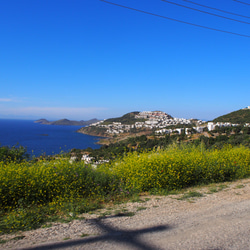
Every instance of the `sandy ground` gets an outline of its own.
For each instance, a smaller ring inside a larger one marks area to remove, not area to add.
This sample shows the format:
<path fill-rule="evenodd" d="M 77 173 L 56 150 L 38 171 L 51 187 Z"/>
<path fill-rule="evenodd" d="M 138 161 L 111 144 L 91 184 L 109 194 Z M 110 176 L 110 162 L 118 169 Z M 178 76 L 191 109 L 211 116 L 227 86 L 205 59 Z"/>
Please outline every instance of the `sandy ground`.
<path fill-rule="evenodd" d="M 2 235 L 1 239 L 9 240 L 5 243 L 0 245 L 0 249 L 113 249 L 117 250 L 122 249 L 144 249 L 148 250 L 157 249 L 200 249 L 204 250 L 235 249 L 239 250 L 250 249 L 250 179 L 246 179 L 235 182 L 220 184 L 215 184 L 204 187 L 198 187 L 186 190 L 185 193 L 192 191 L 199 192 L 203 196 L 183 199 L 183 194 L 164 196 L 141 196 L 141 202 L 121 204 L 110 208 L 97 211 L 93 214 L 84 214 L 84 219 L 73 221 L 67 224 L 55 223 L 50 227 L 24 232 L 14 235 Z M 23 236 L 23 238 L 18 240 L 13 238 L 19 236 Z"/>

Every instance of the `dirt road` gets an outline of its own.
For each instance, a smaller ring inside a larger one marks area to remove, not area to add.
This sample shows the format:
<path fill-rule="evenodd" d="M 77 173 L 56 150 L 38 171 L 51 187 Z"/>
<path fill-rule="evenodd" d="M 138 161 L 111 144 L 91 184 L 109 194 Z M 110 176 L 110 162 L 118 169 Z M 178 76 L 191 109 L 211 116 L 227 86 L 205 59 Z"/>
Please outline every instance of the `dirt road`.
<path fill-rule="evenodd" d="M 194 188 L 185 192 L 188 195 L 180 194 L 163 197 L 149 196 L 142 196 L 141 199 L 145 202 L 129 203 L 120 205 L 111 209 L 101 210 L 98 213 L 90 215 L 83 215 L 86 219 L 72 222 L 68 224 L 55 224 L 51 227 L 22 233 L 25 237 L 20 240 L 10 240 L 6 243 L 0 245 L 4 249 L 98 249 L 143 249 L 147 250 L 160 249 L 195 249 L 209 250 L 230 249 L 241 250 L 250 249 L 250 179 L 237 181 L 237 182 L 213 185 L 201 188 Z M 202 197 L 190 197 L 198 194 Z"/>

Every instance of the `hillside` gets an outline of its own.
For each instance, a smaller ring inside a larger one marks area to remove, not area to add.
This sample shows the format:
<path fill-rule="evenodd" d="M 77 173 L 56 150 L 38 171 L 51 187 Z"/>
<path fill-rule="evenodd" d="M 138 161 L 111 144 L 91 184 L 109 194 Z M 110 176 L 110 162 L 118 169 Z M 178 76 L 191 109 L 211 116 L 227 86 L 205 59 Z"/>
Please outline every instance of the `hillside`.
<path fill-rule="evenodd" d="M 230 113 L 219 117 L 213 120 L 213 122 L 229 122 L 233 123 L 240 124 L 250 123 L 250 109 L 248 108 L 244 109 L 243 109 L 236 111 Z"/>
<path fill-rule="evenodd" d="M 171 120 L 171 124 L 175 122 L 172 117 L 168 114 L 164 112 L 160 111 L 144 111 L 142 112 L 134 111 L 117 118 L 111 118 L 92 125 L 90 126 L 81 128 L 77 132 L 96 136 L 109 137 L 127 137 L 128 135 L 132 136 L 133 135 L 142 133 L 147 134 L 151 131 L 155 128 L 153 126 L 157 124 L 159 126 L 167 120 L 167 121 Z"/>
<path fill-rule="evenodd" d="M 110 124 L 112 124 L 114 122 L 121 122 L 122 124 L 126 124 L 130 125 L 135 123 L 136 122 L 145 121 L 145 119 L 137 119 L 134 117 L 140 113 L 141 112 L 136 111 L 135 112 L 131 112 L 126 114 L 121 117 L 116 118 L 112 118 L 105 120 L 103 124 L 105 125 Z"/>

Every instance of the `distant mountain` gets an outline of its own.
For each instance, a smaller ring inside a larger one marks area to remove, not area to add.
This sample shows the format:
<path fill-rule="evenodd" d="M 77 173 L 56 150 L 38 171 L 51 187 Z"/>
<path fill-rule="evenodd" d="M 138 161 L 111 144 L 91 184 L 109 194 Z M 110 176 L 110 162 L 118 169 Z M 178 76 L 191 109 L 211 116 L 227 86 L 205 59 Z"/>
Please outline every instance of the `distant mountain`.
<path fill-rule="evenodd" d="M 243 109 L 236 111 L 230 113 L 219 117 L 213 120 L 213 122 L 230 122 L 236 124 L 241 124 L 250 123 L 250 108 L 247 108 Z"/>
<path fill-rule="evenodd" d="M 99 121 L 99 120 L 95 118 L 87 121 L 80 120 L 82 121 L 74 121 L 66 119 L 63 119 L 55 121 L 49 121 L 45 119 L 40 119 L 34 122 L 37 123 L 38 123 L 46 125 L 56 125 L 73 126 L 84 126 L 89 125 L 93 123 L 95 123 Z"/>
<path fill-rule="evenodd" d="M 38 123 L 42 124 L 49 125 L 52 123 L 45 119 L 40 119 L 35 121 L 34 122 L 34 123 Z"/>

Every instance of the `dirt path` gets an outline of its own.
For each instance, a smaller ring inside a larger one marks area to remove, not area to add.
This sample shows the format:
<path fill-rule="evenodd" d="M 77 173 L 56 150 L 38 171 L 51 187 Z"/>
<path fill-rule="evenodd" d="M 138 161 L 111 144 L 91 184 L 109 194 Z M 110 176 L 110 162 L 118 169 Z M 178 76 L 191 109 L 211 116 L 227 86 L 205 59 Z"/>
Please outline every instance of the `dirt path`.
<path fill-rule="evenodd" d="M 120 205 L 111 209 L 101 210 L 92 215 L 84 214 L 85 219 L 73 221 L 67 224 L 55 223 L 52 227 L 44 228 L 22 233 L 25 238 L 18 240 L 10 240 L 6 243 L 0 245 L 1 249 L 117 249 L 144 249 L 148 250 L 157 249 L 205 249 L 209 250 L 230 249 L 250 249 L 250 179 L 246 179 L 237 182 L 213 185 L 207 187 L 188 189 L 185 193 L 196 195 L 201 194 L 204 196 L 193 198 L 186 198 L 181 194 L 163 197 L 149 196 L 142 196 L 141 198 L 144 202 L 129 203 Z M 16 235 L 7 235 L 0 237 L 3 239 L 8 239 L 16 237 Z M 194 193 L 187 193 L 191 190 Z"/>

